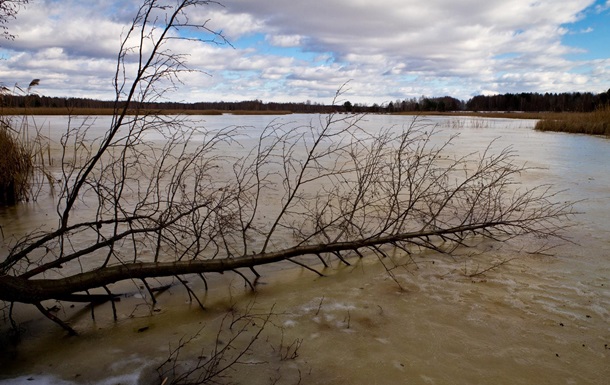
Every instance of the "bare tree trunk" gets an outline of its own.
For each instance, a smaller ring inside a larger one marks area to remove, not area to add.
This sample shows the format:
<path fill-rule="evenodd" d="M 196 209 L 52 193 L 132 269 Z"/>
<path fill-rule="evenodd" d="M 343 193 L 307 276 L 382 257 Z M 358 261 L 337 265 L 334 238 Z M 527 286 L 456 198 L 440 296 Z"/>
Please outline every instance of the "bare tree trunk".
<path fill-rule="evenodd" d="M 0 277 L 0 297 L 6 301 L 36 304 L 47 299 L 76 300 L 74 293 L 80 292 L 129 279 L 142 279 L 154 277 L 167 277 L 186 274 L 221 273 L 238 269 L 273 263 L 309 254 L 316 255 L 323 253 L 339 253 L 366 249 L 375 250 L 376 246 L 389 244 L 408 243 L 430 249 L 442 249 L 429 242 L 430 236 L 456 242 L 470 233 L 476 234 L 486 229 L 505 227 L 520 227 L 519 224 L 496 222 L 489 222 L 483 224 L 462 226 L 433 231 L 397 234 L 345 242 L 298 246 L 273 252 L 228 258 L 162 262 L 140 262 L 109 266 L 59 279 L 29 279 L 7 275 Z M 83 294 L 84 298 L 94 302 L 95 296 Z"/>

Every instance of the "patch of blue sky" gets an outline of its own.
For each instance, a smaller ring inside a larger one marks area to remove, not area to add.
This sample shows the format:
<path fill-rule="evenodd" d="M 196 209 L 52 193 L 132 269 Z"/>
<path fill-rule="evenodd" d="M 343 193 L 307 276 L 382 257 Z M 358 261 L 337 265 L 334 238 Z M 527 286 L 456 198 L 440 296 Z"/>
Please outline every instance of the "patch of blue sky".
<path fill-rule="evenodd" d="M 218 75 L 214 75 L 220 77 L 221 79 L 230 80 L 234 80 L 239 78 L 243 75 L 241 75 L 234 71 L 224 70 L 218 72 Z"/>
<path fill-rule="evenodd" d="M 585 64 L 578 66 L 572 69 L 570 72 L 574 74 L 581 74 L 585 75 L 589 73 L 593 70 L 593 68 L 590 64 L 586 63 Z"/>
<path fill-rule="evenodd" d="M 512 59 L 516 58 L 520 56 L 520 54 L 513 52 L 506 52 L 508 53 L 504 53 L 493 56 L 493 59 L 498 60 L 503 60 Z"/>
<path fill-rule="evenodd" d="M 265 35 L 260 33 L 245 35 L 233 41 L 230 41 L 233 46 L 238 49 L 242 49 L 255 48 L 255 47 L 266 43 L 265 40 Z"/>
<path fill-rule="evenodd" d="M 282 57 L 288 57 L 307 62 L 316 64 L 317 63 L 321 64 L 320 60 L 328 58 L 319 52 L 314 52 L 303 50 L 303 48 L 299 46 L 292 46 L 288 47 L 276 46 L 269 42 L 265 34 L 259 33 L 242 37 L 231 43 L 235 48 L 242 49 L 254 49 L 256 54 L 277 56 Z"/>
<path fill-rule="evenodd" d="M 610 9 L 606 9 L 602 6 L 607 2 L 604 0 L 599 0 L 584 11 L 584 17 L 577 22 L 563 25 L 570 31 L 563 36 L 562 43 L 567 46 L 582 50 L 583 52 L 568 54 L 567 58 L 571 60 L 590 60 L 606 58 L 610 58 Z"/>
<path fill-rule="evenodd" d="M 0 48 L 0 60 L 7 60 L 11 58 L 14 53 L 14 51 L 12 51 L 5 49 Z"/>
<path fill-rule="evenodd" d="M 232 80 L 241 79 L 248 77 L 252 77 L 256 78 L 260 77 L 260 73 L 259 71 L 249 70 L 224 70 L 220 72 L 223 78 L 228 80 Z"/>
<path fill-rule="evenodd" d="M 404 74 L 399 77 L 400 81 L 407 83 L 413 82 L 417 82 L 420 80 L 420 76 L 418 75 L 406 74 Z"/>

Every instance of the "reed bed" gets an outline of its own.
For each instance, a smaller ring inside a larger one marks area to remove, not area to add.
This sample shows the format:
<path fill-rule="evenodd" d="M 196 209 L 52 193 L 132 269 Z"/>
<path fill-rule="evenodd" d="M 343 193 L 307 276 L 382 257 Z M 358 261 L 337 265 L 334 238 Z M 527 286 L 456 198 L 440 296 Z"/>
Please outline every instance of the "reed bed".
<path fill-rule="evenodd" d="M 228 111 L 226 112 L 235 115 L 285 115 L 292 114 L 292 112 L 287 110 L 269 111 L 263 110 L 259 111 L 249 110 L 237 110 L 233 111 Z"/>
<path fill-rule="evenodd" d="M 392 113 L 395 115 L 408 115 L 412 116 L 423 115 L 448 116 L 471 117 L 499 118 L 514 119 L 558 119 L 565 115 L 571 115 L 567 113 L 535 112 L 481 112 L 463 111 L 447 112 L 425 111 L 413 111 L 409 112 L 404 112 Z M 85 116 L 108 115 L 112 115 L 116 112 L 111 108 L 78 108 L 56 107 L 39 107 L 17 108 L 5 107 L 0 110 L 0 116 L 6 116 L 15 115 L 19 116 L 28 115 L 80 115 Z M 130 114 L 153 114 L 176 115 L 220 115 L 224 114 L 243 115 L 284 115 L 291 114 L 294 112 L 287 110 L 279 110 L 275 111 L 261 110 L 212 110 L 190 109 L 135 109 L 127 113 Z"/>
<path fill-rule="evenodd" d="M 47 166 L 52 164 L 49 139 L 42 135 L 40 127 L 28 124 L 27 116 L 16 127 L 12 120 L 3 116 L 0 120 L 0 205 L 13 205 L 21 201 L 36 200 L 45 185 L 49 184 L 52 193 L 54 180 L 52 175 Z"/>
<path fill-rule="evenodd" d="M 403 115 L 418 116 L 420 115 L 437 116 L 473 117 L 490 118 L 519 119 L 532 119 L 532 120 L 558 117 L 567 113 L 543 112 L 505 112 L 501 111 L 495 112 L 459 111 L 444 112 L 427 111 L 411 111 L 407 112 L 402 112 L 394 113 L 394 115 Z"/>
<path fill-rule="evenodd" d="M 14 130 L 6 120 L 0 120 L 0 205 L 11 205 L 27 197 L 30 186 L 30 180 L 34 169 L 33 160 L 29 152 L 29 148 L 20 141 L 19 132 Z"/>
<path fill-rule="evenodd" d="M 446 126 L 454 129 L 473 128 L 477 129 L 490 128 L 491 126 L 489 119 L 484 119 L 480 117 L 474 116 L 459 116 L 457 117 L 451 117 L 451 119 L 446 122 Z"/>
<path fill-rule="evenodd" d="M 610 136 L 610 104 L 593 112 L 587 113 L 581 113 L 563 114 L 558 117 L 543 119 L 536 123 L 535 129 L 541 131 L 549 131 L 573 133 L 581 133 L 585 134 Z"/>
<path fill-rule="evenodd" d="M 117 112 L 111 108 L 76 108 L 54 107 L 39 107 L 33 108 L 4 108 L 0 109 L 0 116 L 48 115 L 98 116 L 102 115 L 113 115 Z M 135 109 L 127 112 L 132 115 L 134 114 L 147 115 L 155 114 L 164 115 L 220 115 L 224 114 L 245 115 L 284 115 L 293 113 L 285 110 L 275 111 L 261 111 L 239 110 L 232 111 L 214 110 L 186 109 Z"/>

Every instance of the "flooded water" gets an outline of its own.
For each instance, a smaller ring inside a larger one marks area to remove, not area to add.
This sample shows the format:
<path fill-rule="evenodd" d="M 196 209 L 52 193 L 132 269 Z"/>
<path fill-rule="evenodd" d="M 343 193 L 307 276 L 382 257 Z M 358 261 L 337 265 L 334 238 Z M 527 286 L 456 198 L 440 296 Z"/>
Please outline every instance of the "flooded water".
<path fill-rule="evenodd" d="M 206 311 L 188 301 L 188 294 L 178 285 L 159 295 L 156 307 L 147 306 L 140 291 L 117 302 L 118 322 L 113 322 L 110 304 L 98 306 L 92 321 L 90 308 L 79 304 L 63 306 L 58 314 L 82 333 L 77 337 L 67 337 L 64 332 L 27 306 L 17 306 L 15 316 L 26 332 L 16 349 L 6 344 L 0 360 L 0 384 L 161 384 L 154 371 L 182 341 L 191 340 L 171 364 L 187 365 L 217 346 L 226 346 L 232 335 L 218 330 L 241 314 L 248 313 L 247 322 L 235 321 L 234 334 L 242 325 L 246 330 L 235 338 L 234 345 L 244 347 L 264 324 L 264 329 L 238 364 L 225 373 L 240 384 L 608 384 L 610 375 L 610 139 L 533 131 L 533 121 L 434 117 L 423 119 L 418 123 L 438 127 L 438 142 L 459 133 L 447 155 L 482 152 L 493 140 L 495 149 L 512 146 L 520 161 L 534 168 L 521 176 L 523 184 L 530 186 L 551 183 L 561 192 L 556 199 L 575 201 L 578 214 L 566 234 L 573 241 L 553 249 L 553 255 L 518 253 L 486 241 L 478 247 L 486 252 L 469 258 L 453 258 L 428 251 L 405 261 L 405 267 L 393 271 L 399 287 L 375 258 L 356 260 L 350 267 L 337 263 L 323 271 L 327 277 L 320 277 L 307 270 L 284 264 L 267 267 L 253 294 L 238 275 L 226 274 L 209 278 L 210 290 L 206 292 L 201 282 L 192 281 L 205 303 Z M 52 199 L 41 196 L 37 203 L 0 209 L 3 238 L 45 226 L 45 216 L 54 209 Z M 233 125 L 261 127 L 274 118 L 262 116 L 205 116 L 205 127 L 215 129 Z M 368 116 L 362 124 L 368 130 L 409 125 L 412 118 L 397 116 Z M 39 118 L 55 141 L 65 121 L 62 117 Z M 305 125 L 316 116 L 294 115 L 278 119 Z M 102 133 L 109 119 L 102 117 L 95 122 L 90 134 Z M 501 260 L 507 262 L 487 272 L 476 275 Z M 523 239 L 524 248 L 537 240 Z"/>

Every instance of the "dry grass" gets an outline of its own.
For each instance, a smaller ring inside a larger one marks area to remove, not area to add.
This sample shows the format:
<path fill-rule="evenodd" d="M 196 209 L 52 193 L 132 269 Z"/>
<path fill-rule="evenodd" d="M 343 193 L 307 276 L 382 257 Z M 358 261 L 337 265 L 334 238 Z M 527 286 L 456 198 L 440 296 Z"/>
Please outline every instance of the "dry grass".
<path fill-rule="evenodd" d="M 67 115 L 82 115 L 87 116 L 114 115 L 116 111 L 111 108 L 74 108 L 52 107 L 39 107 L 35 108 L 6 108 L 0 109 L 0 115 L 6 116 L 17 115 L 15 116 L 32 115 L 58 115 L 62 116 Z M 151 109 L 147 110 L 142 109 L 131 111 L 131 114 L 158 114 L 179 115 L 177 114 L 200 115 L 220 115 L 224 112 L 217 110 L 157 110 Z"/>
<path fill-rule="evenodd" d="M 581 133 L 593 135 L 601 135 L 610 136 L 610 105 L 590 113 L 581 113 L 563 114 L 558 117 L 554 117 L 540 120 L 535 127 L 536 130 L 545 131 L 551 131 L 573 133 Z"/>
<path fill-rule="evenodd" d="M 33 158 L 29 152 L 29 148 L 20 141 L 18 132 L 13 129 L 8 122 L 1 120 L 0 123 L 0 205 L 11 205 L 27 197 L 30 187 L 30 182 L 34 167 Z"/>
<path fill-rule="evenodd" d="M 43 107 L 33 108 L 6 108 L 0 109 L 0 115 L 8 116 L 15 115 L 22 116 L 26 114 L 29 115 L 82 115 L 86 116 L 107 115 L 114 115 L 115 111 L 111 108 L 69 108 L 59 107 L 55 108 L 49 107 Z M 221 115 L 224 113 L 238 115 L 281 115 L 290 114 L 293 112 L 287 111 L 257 111 L 239 110 L 233 111 L 211 110 L 166 109 L 141 109 L 131 111 L 131 114 L 152 114 L 175 115 Z"/>
<path fill-rule="evenodd" d="M 0 118 L 0 205 L 12 205 L 22 201 L 36 200 L 44 186 L 48 185 L 52 193 L 54 180 L 52 175 L 46 165 L 52 165 L 49 139 L 41 134 L 41 129 L 27 120 L 27 116 L 22 116 L 21 123 L 16 125 L 10 118 L 4 117 Z"/>
<path fill-rule="evenodd" d="M 484 119 L 476 116 L 471 116 L 467 117 L 461 116 L 457 116 L 455 117 L 451 117 L 446 123 L 447 126 L 454 129 L 462 129 L 466 127 L 470 128 L 481 129 L 486 128 L 490 128 L 490 122 L 488 119 Z"/>
<path fill-rule="evenodd" d="M 408 115 L 412 116 L 421 115 L 446 116 L 475 117 L 497 118 L 520 119 L 558 119 L 574 114 L 568 113 L 530 112 L 469 112 L 465 111 L 451 112 L 438 112 L 432 111 L 418 112 L 414 111 L 412 112 L 405 112 L 393 113 L 396 115 Z M 0 116 L 17 115 L 83 115 L 87 116 L 104 115 L 113 115 L 115 111 L 111 108 L 76 108 L 54 107 L 30 107 L 26 109 L 22 108 L 4 108 L 0 109 Z M 292 114 L 293 112 L 287 110 L 269 111 L 242 110 L 226 111 L 221 110 L 177 109 L 141 109 L 139 110 L 134 110 L 130 113 L 149 114 L 180 115 L 219 115 L 223 114 L 244 115 L 281 115 Z"/>
<path fill-rule="evenodd" d="M 242 110 L 237 110 L 228 112 L 234 115 L 283 115 L 292 114 L 292 112 L 290 111 L 285 110 L 271 111 L 262 111 Z"/>
<path fill-rule="evenodd" d="M 405 112 L 395 113 L 395 115 L 406 115 L 415 116 L 419 115 L 440 116 L 465 117 L 501 118 L 510 119 L 543 119 L 550 118 L 552 119 L 560 117 L 564 115 L 568 115 L 569 113 L 536 112 L 480 112 L 466 111 L 446 112 L 424 111 L 413 111 L 411 112 Z"/>

